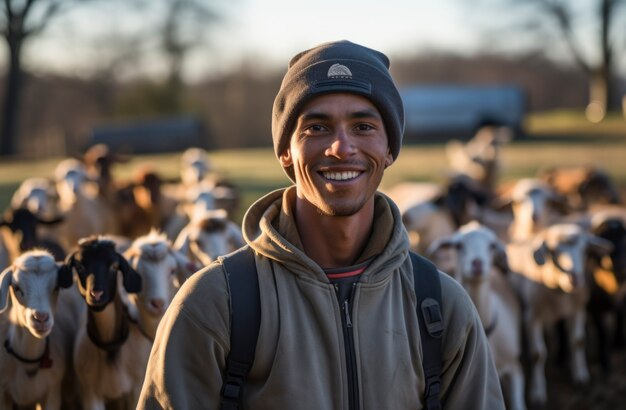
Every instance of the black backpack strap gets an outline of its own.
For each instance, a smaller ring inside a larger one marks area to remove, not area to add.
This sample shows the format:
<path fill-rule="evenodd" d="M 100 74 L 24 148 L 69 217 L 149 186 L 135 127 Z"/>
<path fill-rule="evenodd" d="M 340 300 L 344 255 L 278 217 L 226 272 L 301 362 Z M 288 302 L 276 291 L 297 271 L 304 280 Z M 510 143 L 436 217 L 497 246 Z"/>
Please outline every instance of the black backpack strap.
<path fill-rule="evenodd" d="M 433 263 L 411 251 L 410 254 L 413 266 L 415 292 L 417 299 L 417 313 L 420 329 L 423 358 L 423 366 L 425 377 L 425 394 L 424 401 L 426 409 L 432 410 L 441 409 L 440 399 L 442 363 L 442 351 L 441 338 L 443 331 L 442 296 L 439 272 Z"/>
<path fill-rule="evenodd" d="M 221 398 L 220 410 L 236 410 L 242 408 L 241 402 L 244 383 L 253 363 L 260 325 L 261 312 L 259 291 L 258 276 L 254 256 L 254 251 L 248 245 L 238 250 L 221 258 L 230 290 L 231 320 L 230 345 L 230 351 L 226 361 L 225 377 L 220 394 Z"/>

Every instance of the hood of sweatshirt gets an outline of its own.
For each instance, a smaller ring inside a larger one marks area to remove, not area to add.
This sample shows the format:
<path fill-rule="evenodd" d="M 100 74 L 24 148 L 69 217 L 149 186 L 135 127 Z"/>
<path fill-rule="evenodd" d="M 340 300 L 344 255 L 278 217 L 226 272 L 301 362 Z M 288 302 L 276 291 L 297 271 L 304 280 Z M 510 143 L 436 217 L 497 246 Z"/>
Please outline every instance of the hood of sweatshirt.
<path fill-rule="evenodd" d="M 328 283 L 328 279 L 323 269 L 304 253 L 292 210 L 296 193 L 295 185 L 271 192 L 254 203 L 245 214 L 242 224 L 244 239 L 256 252 L 273 261 L 282 265 L 288 270 L 297 275 L 305 275 L 313 279 Z M 401 220 L 400 213 L 394 202 L 378 191 L 375 195 L 374 223 L 369 241 L 355 264 L 370 260 L 369 264 L 361 276 L 360 281 L 374 283 L 383 280 L 402 265 L 408 256 L 409 246 L 409 239 Z"/>

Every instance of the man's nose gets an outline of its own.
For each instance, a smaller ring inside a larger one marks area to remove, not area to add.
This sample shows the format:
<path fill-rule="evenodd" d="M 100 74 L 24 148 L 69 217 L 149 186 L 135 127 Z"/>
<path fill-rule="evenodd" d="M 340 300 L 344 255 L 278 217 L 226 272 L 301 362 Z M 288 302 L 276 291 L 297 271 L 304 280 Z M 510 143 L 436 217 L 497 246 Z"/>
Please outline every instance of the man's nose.
<path fill-rule="evenodd" d="M 326 149 L 326 155 L 335 157 L 340 158 L 345 158 L 355 153 L 356 151 L 356 147 L 354 138 L 344 128 L 336 130 L 332 141 L 330 146 Z"/>

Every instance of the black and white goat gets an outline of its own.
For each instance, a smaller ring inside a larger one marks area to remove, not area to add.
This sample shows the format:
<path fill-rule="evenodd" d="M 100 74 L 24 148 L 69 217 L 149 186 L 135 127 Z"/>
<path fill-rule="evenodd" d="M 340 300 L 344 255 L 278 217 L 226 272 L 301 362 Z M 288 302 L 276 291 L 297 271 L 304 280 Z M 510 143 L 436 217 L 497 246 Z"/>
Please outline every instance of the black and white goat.
<path fill-rule="evenodd" d="M 612 247 L 611 243 L 590 233 L 577 224 L 555 224 L 539 232 L 530 240 L 507 244 L 507 254 L 511 271 L 515 273 L 511 277 L 523 301 L 524 309 L 523 320 L 527 332 L 532 368 L 529 397 L 532 402 L 538 404 L 545 404 L 547 400 L 547 386 L 545 372 L 545 364 L 548 352 L 544 337 L 544 329 L 560 320 L 565 320 L 570 351 L 570 368 L 573 381 L 580 384 L 589 383 L 590 377 L 586 358 L 585 343 L 586 307 L 589 297 L 589 285 L 587 277 L 587 256 L 589 252 L 605 255 L 611 251 Z"/>
<path fill-rule="evenodd" d="M 0 220 L 0 227 L 8 228 L 10 232 L 3 235 L 3 240 L 14 242 L 8 247 L 20 253 L 36 248 L 46 249 L 50 252 L 56 260 L 60 261 L 64 260 L 66 253 L 63 247 L 58 243 L 52 239 L 42 237 L 38 231 L 38 227 L 43 226 L 55 226 L 64 221 L 62 217 L 47 219 L 34 214 L 30 209 L 24 208 L 13 209 L 12 207 L 8 209 Z"/>
<path fill-rule="evenodd" d="M 78 249 L 67 257 L 65 265 L 76 273 L 78 289 L 87 304 L 76 339 L 74 351 L 75 370 L 81 387 L 81 397 L 83 410 L 105 409 L 105 403 L 110 400 L 121 400 L 128 406 L 135 407 L 145 372 L 144 358 L 149 355 L 151 343 L 131 321 L 125 304 L 118 287 L 123 286 L 125 292 L 134 293 L 141 291 L 141 277 L 116 250 L 114 241 L 101 237 L 91 237 L 80 240 Z"/>

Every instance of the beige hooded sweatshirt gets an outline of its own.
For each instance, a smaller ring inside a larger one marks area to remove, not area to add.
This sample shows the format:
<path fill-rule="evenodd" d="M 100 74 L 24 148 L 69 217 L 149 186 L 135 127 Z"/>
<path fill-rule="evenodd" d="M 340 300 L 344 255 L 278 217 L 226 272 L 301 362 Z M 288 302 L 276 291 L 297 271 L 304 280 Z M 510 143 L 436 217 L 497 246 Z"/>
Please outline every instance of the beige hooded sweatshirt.
<path fill-rule="evenodd" d="M 348 410 L 348 379 L 340 308 L 334 288 L 322 269 L 303 252 L 291 211 L 295 195 L 295 187 L 268 194 L 252 205 L 244 219 L 243 229 L 246 242 L 254 249 L 260 287 L 261 321 L 255 360 L 245 386 L 243 397 L 246 409 Z M 367 410 L 395 409 L 415 410 L 423 408 L 424 382 L 421 346 L 408 238 L 396 206 L 383 194 L 375 194 L 375 223 L 370 240 L 360 260 L 372 259 L 357 283 L 352 302 L 352 317 L 360 409 Z M 229 352 L 230 323 L 229 292 L 221 263 L 216 262 L 195 274 L 180 289 L 161 322 L 152 350 L 140 399 L 138 409 L 218 409 L 226 358 Z M 445 329 L 443 335 L 442 405 L 448 409 L 504 409 L 502 393 L 485 334 L 474 306 L 463 288 L 449 276 L 442 273 L 441 278 Z"/>

